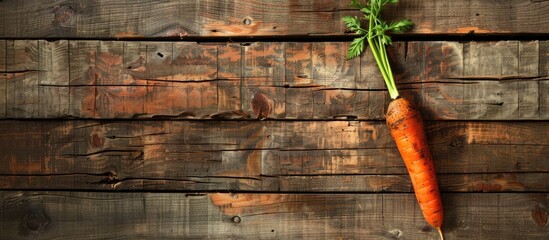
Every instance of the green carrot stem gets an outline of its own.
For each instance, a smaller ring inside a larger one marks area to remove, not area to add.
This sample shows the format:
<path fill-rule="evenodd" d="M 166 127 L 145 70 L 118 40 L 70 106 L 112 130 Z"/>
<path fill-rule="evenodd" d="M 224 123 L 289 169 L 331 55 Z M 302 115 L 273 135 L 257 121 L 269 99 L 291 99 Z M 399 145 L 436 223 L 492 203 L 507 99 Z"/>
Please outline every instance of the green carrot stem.
<path fill-rule="evenodd" d="M 383 66 L 383 62 L 382 62 L 380 54 L 377 48 L 378 47 L 372 47 L 376 45 L 373 39 L 368 38 L 368 42 L 369 44 L 375 60 L 379 68 L 386 85 L 388 89 L 390 95 L 392 99 L 398 97 L 398 93 L 395 88 L 394 90 L 393 88 L 389 81 L 389 78 L 387 74 L 386 70 Z"/>
<path fill-rule="evenodd" d="M 396 93 L 396 96 L 400 95 L 398 93 L 398 92 L 394 78 L 392 71 L 390 68 L 390 64 L 389 59 L 387 55 L 387 52 L 385 46 L 382 49 L 383 53 L 381 54 L 385 56 L 385 65 L 387 69 L 389 79 L 389 83 L 391 83 L 392 87 Z"/>
<path fill-rule="evenodd" d="M 389 76 L 390 72 L 390 68 L 388 71 L 384 66 L 384 60 L 381 58 L 384 58 L 383 53 L 378 51 L 380 50 L 376 47 L 372 47 L 377 45 L 376 44 L 374 40 L 368 38 L 368 42 L 372 51 L 375 60 L 379 68 L 386 85 L 391 98 L 396 99 L 399 95 L 398 91 L 394 85 L 394 83 L 392 84 Z"/>

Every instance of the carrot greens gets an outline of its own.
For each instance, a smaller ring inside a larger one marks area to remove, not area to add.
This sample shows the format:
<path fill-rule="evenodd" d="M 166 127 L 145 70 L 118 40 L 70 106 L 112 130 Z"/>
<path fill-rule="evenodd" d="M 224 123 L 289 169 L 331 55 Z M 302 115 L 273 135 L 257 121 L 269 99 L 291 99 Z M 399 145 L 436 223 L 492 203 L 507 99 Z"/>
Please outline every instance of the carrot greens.
<path fill-rule="evenodd" d="M 359 9 L 364 14 L 364 18 L 368 20 L 368 28 L 366 29 L 361 26 L 360 19 L 357 17 L 346 16 L 342 19 L 345 23 L 348 29 L 356 33 L 358 37 L 354 39 L 348 49 L 347 58 L 351 59 L 360 55 L 365 50 L 365 40 L 367 41 L 373 55 L 383 77 L 391 98 L 396 99 L 399 95 L 394 79 L 387 54 L 386 46 L 392 44 L 391 37 L 386 33 L 390 32 L 397 33 L 402 33 L 409 29 L 413 24 L 410 20 L 405 19 L 389 23 L 387 23 L 380 18 L 380 14 L 387 3 L 395 4 L 399 0 L 370 0 L 366 5 L 356 0 L 351 0 L 351 6 Z"/>

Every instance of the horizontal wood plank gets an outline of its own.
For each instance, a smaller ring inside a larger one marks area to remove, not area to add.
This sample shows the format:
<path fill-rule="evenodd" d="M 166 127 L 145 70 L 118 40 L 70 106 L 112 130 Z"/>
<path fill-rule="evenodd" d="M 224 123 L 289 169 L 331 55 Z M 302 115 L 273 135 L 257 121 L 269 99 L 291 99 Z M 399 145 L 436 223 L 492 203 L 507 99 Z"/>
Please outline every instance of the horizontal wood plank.
<path fill-rule="evenodd" d="M 299 193 L 363 193 L 367 192 L 376 193 L 388 192 L 397 193 L 414 193 L 408 174 L 377 175 L 373 174 L 349 174 L 335 175 L 325 174 L 296 176 L 292 175 L 262 176 L 250 177 L 232 176 L 228 174 L 219 176 L 184 176 L 144 177 L 128 177 L 120 179 L 114 172 L 101 174 L 80 173 L 19 175 L 0 174 L 0 189 L 9 190 L 65 190 L 92 191 L 96 190 L 123 191 L 127 190 L 138 191 L 142 190 L 149 191 L 237 191 L 260 192 Z M 440 191 L 447 193 L 487 192 L 491 193 L 504 192 L 549 192 L 549 173 L 493 173 L 483 174 L 453 173 L 441 173 L 437 175 Z"/>
<path fill-rule="evenodd" d="M 41 192 L 2 191 L 0 195 L 0 235 L 10 239 L 49 239 L 53 238 L 68 239 L 110 238 L 125 239 L 192 238 L 225 239 L 229 238 L 248 239 L 317 239 L 321 238 L 336 239 L 391 239 L 395 238 L 416 239 L 439 239 L 437 231 L 427 225 L 420 213 L 413 194 L 272 194 L 216 193 L 203 194 L 165 193 Z M 500 239 L 502 235 L 508 238 L 548 239 L 549 235 L 547 220 L 549 197 L 546 193 L 518 194 L 507 193 L 491 194 L 470 194 L 442 194 L 446 214 L 443 229 L 447 239 L 477 238 L 482 239 Z"/>
<path fill-rule="evenodd" d="M 56 1 L 46 3 L 36 0 L 19 1 L 15 0 L 5 0 L 0 2 L 0 36 L 11 38 L 135 38 L 143 37 L 154 38 L 170 37 L 251 36 L 277 36 L 344 35 L 346 31 L 341 18 L 347 15 L 361 15 L 357 10 L 349 7 L 349 1 L 325 0 L 294 1 L 282 0 L 272 1 L 266 0 L 199 1 L 185 0 L 181 1 L 169 0 L 160 2 L 151 0 L 142 1 L 137 4 L 130 0 L 112 1 L 105 0 L 92 2 L 71 0 L 62 2 Z M 549 3 L 545 1 L 515 0 L 505 0 L 494 2 L 479 0 L 441 0 L 434 2 L 428 2 L 421 0 L 406 0 L 387 10 L 386 17 L 389 21 L 405 17 L 411 19 L 416 25 L 410 34 L 444 34 L 549 33 L 546 27 L 549 23 Z"/>
<path fill-rule="evenodd" d="M 0 105 L 0 118 L 80 118 L 111 119 L 115 118 L 226 119 L 270 118 L 277 119 L 383 119 L 389 98 L 375 62 L 369 53 L 350 61 L 345 60 L 347 42 L 260 42 L 244 45 L 231 43 L 215 44 L 202 44 L 187 42 L 62 41 L 49 42 L 38 40 L 4 40 L 5 49 L 0 52 L 0 78 L 0 90 L 6 93 Z M 498 42 L 398 42 L 389 50 L 401 94 L 418 104 L 425 119 L 468 120 L 548 120 L 548 107 L 549 45 L 547 41 L 502 41 Z"/>
<path fill-rule="evenodd" d="M 7 105 L 7 76 L 6 74 L 2 74 L 2 72 L 6 72 L 6 62 L 7 54 L 6 56 L 7 45 L 7 41 L 3 40 L 0 40 L 0 93 L 4 93 L 5 97 L 0 97 L 0 118 L 5 118 L 7 113 L 6 109 Z"/>
<path fill-rule="evenodd" d="M 327 191 L 411 191 L 407 172 L 384 123 L 380 121 L 121 121 L 5 121 L 0 121 L 0 188 L 5 189 L 94 189 L 117 190 L 124 189 L 205 190 L 290 191 L 323 191 L 317 187 L 327 181 L 334 185 L 325 186 Z M 481 122 L 435 121 L 426 123 L 428 137 L 438 173 L 441 177 L 441 188 L 446 191 L 546 191 L 549 171 L 547 136 L 549 132 L 549 122 Z M 337 187 L 350 182 L 348 187 Z"/>

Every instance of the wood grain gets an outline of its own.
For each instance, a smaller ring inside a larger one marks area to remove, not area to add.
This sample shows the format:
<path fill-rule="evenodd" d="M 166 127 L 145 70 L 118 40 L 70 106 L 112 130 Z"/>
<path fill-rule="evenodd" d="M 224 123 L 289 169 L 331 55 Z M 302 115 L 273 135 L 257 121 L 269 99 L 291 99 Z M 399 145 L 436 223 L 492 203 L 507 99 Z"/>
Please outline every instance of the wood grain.
<path fill-rule="evenodd" d="M 426 224 L 416 203 L 409 176 L 383 120 L 389 98 L 375 62 L 368 50 L 359 58 L 345 59 L 350 38 L 340 17 L 361 14 L 348 6 L 348 1 L 320 0 L 295 1 L 241 0 L 213 1 L 168 0 L 156 1 L 0 0 L 0 239 L 396 239 L 439 239 L 437 232 Z M 416 24 L 387 50 L 400 92 L 421 108 L 445 206 L 444 232 L 447 239 L 549 239 L 549 228 L 549 41 L 544 41 L 549 34 L 549 0 L 442 0 L 437 1 L 405 0 L 383 14 L 389 21 L 406 16 Z M 539 39 L 534 41 L 455 41 L 463 39 Z"/>
<path fill-rule="evenodd" d="M 55 1 L 46 3 L 36 0 L 27 1 L 5 0 L 0 3 L 0 36 L 11 38 L 134 38 L 158 38 L 167 37 L 180 38 L 189 37 L 238 36 L 279 36 L 344 35 L 346 30 L 341 18 L 346 15 L 361 15 L 358 11 L 350 8 L 347 1 L 322 0 L 296 1 L 280 0 L 276 1 L 258 0 L 250 1 L 236 0 L 219 2 L 215 1 L 179 1 L 171 0 L 159 2 L 151 0 L 142 1 L 138 4 L 128 0 L 114 2 L 108 1 L 86 2 L 73 0 L 67 1 Z M 442 34 L 547 33 L 549 3 L 545 1 L 515 0 L 506 0 L 495 2 L 479 0 L 464 1 L 447 0 L 428 2 L 420 0 L 410 0 L 399 3 L 396 7 L 388 8 L 385 16 L 389 21 L 404 17 L 411 19 L 416 24 L 411 34 Z"/>
<path fill-rule="evenodd" d="M 232 43 L 202 44 L 186 42 L 74 41 L 6 40 L 5 44 L 3 80 L 0 89 L 6 91 L 4 118 L 58 118 L 63 117 L 109 119 L 116 118 L 246 119 L 258 117 L 257 106 L 269 109 L 268 114 L 262 113 L 261 118 L 282 119 L 344 119 L 379 120 L 384 118 L 388 97 L 377 67 L 369 53 L 350 61 L 345 60 L 347 42 L 259 42 L 244 46 Z M 413 100 L 423 112 L 424 118 L 430 120 L 547 120 L 547 94 L 548 58 L 547 41 L 501 41 L 497 42 L 402 42 L 389 49 L 401 94 Z"/>
<path fill-rule="evenodd" d="M 0 126 L 0 187 L 4 189 L 95 189 L 116 190 L 125 189 L 204 190 L 297 191 L 320 190 L 315 185 L 331 180 L 332 187 L 324 186 L 331 191 L 411 191 L 406 169 L 383 122 L 345 121 L 109 121 L 1 121 Z M 545 160 L 547 155 L 549 126 L 548 122 L 453 122 L 436 121 L 427 123 L 428 135 L 437 170 L 441 177 L 443 191 L 546 191 L 549 163 Z M 336 187 L 347 182 L 347 187 Z"/>
<path fill-rule="evenodd" d="M 126 239 L 193 238 L 224 239 L 228 238 L 249 239 L 316 239 L 320 238 L 371 239 L 399 238 L 422 239 L 438 239 L 438 233 L 427 225 L 420 214 L 413 194 L 247 194 L 213 193 L 209 194 L 139 193 L 65 192 L 34 192 L 2 191 L 0 210 L 0 234 L 10 239 L 49 238 L 65 239 L 108 238 Z M 501 193 L 497 194 L 443 194 L 443 200 L 446 205 L 446 219 L 443 229 L 447 238 L 469 238 L 498 239 L 502 235 L 511 238 L 545 239 L 549 236 L 546 223 L 539 216 L 546 214 L 549 198 L 546 193 L 530 194 Z"/>
<path fill-rule="evenodd" d="M 227 174 L 218 176 L 213 175 L 207 176 L 164 176 L 157 177 L 136 176 L 121 178 L 114 172 L 102 173 L 104 174 L 82 173 L 16 175 L 4 174 L 0 176 L 0 189 L 9 190 L 33 190 L 104 191 L 183 191 L 189 192 L 198 191 L 218 191 L 222 192 L 231 191 L 293 193 L 389 193 L 414 193 L 408 174 L 400 174 L 381 175 L 373 174 L 345 174 L 339 175 L 329 174 L 307 175 L 288 175 L 245 177 Z M 549 192 L 549 184 L 547 183 L 548 173 L 497 173 L 479 174 L 457 173 L 442 173 L 437 175 L 440 190 L 445 193 L 463 193 L 480 192 L 487 193 L 510 192 Z"/>
<path fill-rule="evenodd" d="M 0 97 L 0 117 L 5 118 L 7 113 L 6 105 L 7 103 L 7 71 L 6 67 L 7 67 L 6 63 L 7 55 L 6 56 L 7 48 L 7 41 L 5 40 L 0 40 L 0 93 L 2 93 L 4 97 Z"/>

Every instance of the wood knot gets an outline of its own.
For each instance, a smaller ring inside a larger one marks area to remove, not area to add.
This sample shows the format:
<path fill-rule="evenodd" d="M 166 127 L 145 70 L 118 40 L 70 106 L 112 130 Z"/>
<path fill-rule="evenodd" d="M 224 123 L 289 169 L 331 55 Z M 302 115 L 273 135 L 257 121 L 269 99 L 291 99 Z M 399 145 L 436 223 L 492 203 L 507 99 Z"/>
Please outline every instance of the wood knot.
<path fill-rule="evenodd" d="M 118 177 L 116 173 L 117 172 L 111 171 L 106 173 L 105 172 L 105 176 L 104 181 L 110 183 L 116 183 L 118 181 Z"/>
<path fill-rule="evenodd" d="M 432 230 L 432 228 L 431 227 L 426 225 L 427 226 L 425 226 L 420 230 L 423 232 L 431 232 Z"/>
<path fill-rule="evenodd" d="M 473 188 L 477 191 L 488 192 L 498 192 L 503 190 L 503 188 L 500 184 L 494 183 L 487 183 L 483 182 L 481 183 L 475 184 Z"/>
<path fill-rule="evenodd" d="M 24 217 L 24 223 L 23 225 L 26 230 L 30 233 L 36 234 L 44 231 L 48 224 L 49 224 L 49 220 L 45 213 L 44 212 L 44 211 L 41 207 L 39 208 L 30 209 Z"/>
<path fill-rule="evenodd" d="M 76 12 L 74 9 L 69 6 L 58 6 L 54 8 L 54 19 L 53 23 L 59 26 L 64 27 L 69 27 L 75 25 L 76 22 L 75 18 Z"/>
<path fill-rule="evenodd" d="M 129 157 L 128 160 L 133 161 L 143 161 L 144 159 L 144 152 L 141 150 L 137 150 L 139 151 L 135 151 L 131 152 Z"/>
<path fill-rule="evenodd" d="M 119 184 L 122 182 L 115 171 L 110 171 L 102 174 L 101 173 L 101 178 L 99 181 L 95 182 L 92 183 L 96 184 L 100 184 L 109 185 L 113 188 L 116 188 L 118 184 Z"/>
<path fill-rule="evenodd" d="M 392 229 L 394 230 L 391 230 L 388 232 L 397 238 L 400 238 L 402 235 L 402 231 L 398 229 Z"/>
<path fill-rule="evenodd" d="M 461 219 L 457 221 L 457 226 L 462 229 L 467 229 L 468 227 L 467 221 L 463 219 Z"/>
<path fill-rule="evenodd" d="M 532 218 L 537 225 L 541 227 L 547 225 L 548 221 L 548 213 L 547 209 L 543 208 L 542 208 L 538 205 L 531 211 Z"/>
<path fill-rule="evenodd" d="M 463 139 L 459 138 L 455 138 L 450 142 L 450 146 L 455 148 L 457 147 L 461 147 L 463 144 Z"/>
<path fill-rule="evenodd" d="M 95 133 L 91 135 L 90 141 L 91 145 L 95 148 L 99 148 L 103 147 L 105 140 L 105 139 L 101 137 L 96 133 Z"/>
<path fill-rule="evenodd" d="M 259 92 L 254 94 L 253 98 L 251 103 L 253 112 L 256 114 L 258 119 L 265 119 L 269 117 L 269 116 L 272 112 L 274 104 L 274 101 L 268 98 L 265 94 Z"/>

